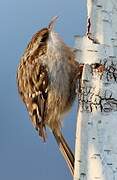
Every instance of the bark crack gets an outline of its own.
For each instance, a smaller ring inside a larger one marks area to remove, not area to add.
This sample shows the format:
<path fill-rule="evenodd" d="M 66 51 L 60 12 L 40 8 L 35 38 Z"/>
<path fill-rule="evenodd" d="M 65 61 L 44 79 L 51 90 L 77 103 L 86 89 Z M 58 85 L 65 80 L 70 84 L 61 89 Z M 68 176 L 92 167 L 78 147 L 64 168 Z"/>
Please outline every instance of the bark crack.
<path fill-rule="evenodd" d="M 114 89 L 110 88 L 110 86 L 109 85 L 113 83 L 113 84 L 117 83 L 117 64 L 114 60 L 112 57 L 108 59 L 101 60 L 100 63 L 91 64 L 90 67 L 90 75 L 89 75 L 91 79 L 83 79 L 81 86 L 81 91 L 79 97 L 82 109 L 82 111 L 92 112 L 96 110 L 103 112 L 106 112 L 117 111 L 117 96 L 114 95 L 116 94 L 113 94 Z M 102 92 L 101 86 L 105 86 L 104 87 Z"/>
<path fill-rule="evenodd" d="M 96 44 L 100 44 L 98 40 L 95 38 L 93 36 L 91 32 L 91 18 L 89 16 L 87 24 L 87 36 L 89 39 L 90 40 L 94 43 Z"/>

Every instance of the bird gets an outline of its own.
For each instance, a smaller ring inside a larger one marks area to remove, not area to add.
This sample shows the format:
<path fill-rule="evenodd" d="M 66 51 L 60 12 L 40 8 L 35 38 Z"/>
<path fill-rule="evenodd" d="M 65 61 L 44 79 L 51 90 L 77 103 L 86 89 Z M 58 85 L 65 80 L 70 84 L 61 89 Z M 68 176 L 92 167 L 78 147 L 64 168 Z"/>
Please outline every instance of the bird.
<path fill-rule="evenodd" d="M 83 66 L 76 61 L 74 52 L 72 48 L 65 44 L 63 40 L 59 35 L 59 34 L 54 31 L 55 23 L 59 16 L 54 16 L 49 23 L 47 27 L 43 28 L 37 32 L 33 35 L 24 52 L 20 59 L 20 62 L 17 69 L 17 81 L 18 91 L 20 95 L 22 100 L 24 103 L 29 114 L 29 116 L 35 129 L 36 129 L 39 135 L 43 140 L 45 142 L 47 138 L 46 130 L 47 126 L 53 134 L 55 138 L 61 152 L 73 176 L 74 170 L 74 155 L 64 137 L 61 130 L 62 126 L 63 117 L 71 108 L 76 97 L 76 91 L 78 79 L 82 78 L 81 77 L 82 71 Z"/>

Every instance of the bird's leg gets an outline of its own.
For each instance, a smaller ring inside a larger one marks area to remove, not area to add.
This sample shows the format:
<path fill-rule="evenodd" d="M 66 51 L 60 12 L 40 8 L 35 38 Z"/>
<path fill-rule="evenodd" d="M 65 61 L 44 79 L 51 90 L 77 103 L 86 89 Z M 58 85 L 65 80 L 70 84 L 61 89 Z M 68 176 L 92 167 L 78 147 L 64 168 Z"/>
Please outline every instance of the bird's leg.
<path fill-rule="evenodd" d="M 78 75 L 77 73 L 78 79 L 81 79 L 82 74 L 83 70 L 84 64 L 80 64 L 77 66 L 79 66 L 78 70 L 79 69 Z"/>

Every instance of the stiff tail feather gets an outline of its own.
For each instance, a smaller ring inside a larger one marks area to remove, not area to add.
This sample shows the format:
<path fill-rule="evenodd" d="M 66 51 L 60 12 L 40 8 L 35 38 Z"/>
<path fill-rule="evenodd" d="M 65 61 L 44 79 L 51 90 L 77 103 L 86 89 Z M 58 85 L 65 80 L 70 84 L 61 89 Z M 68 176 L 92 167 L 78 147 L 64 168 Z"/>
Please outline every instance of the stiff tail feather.
<path fill-rule="evenodd" d="M 54 131 L 53 130 L 53 134 L 59 147 L 60 151 L 62 154 L 69 168 L 72 175 L 74 174 L 74 156 L 66 141 L 63 136 L 62 133 L 59 135 Z"/>

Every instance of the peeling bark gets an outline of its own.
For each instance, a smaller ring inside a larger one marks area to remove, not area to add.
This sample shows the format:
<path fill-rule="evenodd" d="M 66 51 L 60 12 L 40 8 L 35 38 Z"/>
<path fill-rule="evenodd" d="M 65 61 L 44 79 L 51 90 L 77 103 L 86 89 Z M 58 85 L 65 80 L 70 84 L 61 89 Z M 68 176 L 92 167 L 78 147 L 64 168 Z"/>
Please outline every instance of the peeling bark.
<path fill-rule="evenodd" d="M 113 92 L 113 89 L 111 89 L 110 84 L 112 87 L 112 83 L 113 83 L 117 83 L 117 63 L 115 60 L 117 59 L 112 60 L 112 58 L 110 59 L 104 59 L 100 64 L 96 63 L 98 64 L 84 65 L 86 66 L 85 75 L 86 73 L 90 74 L 90 77 L 88 76 L 85 77 L 82 82 L 81 91 L 79 98 L 80 105 L 81 107 L 81 111 L 93 112 L 94 111 L 106 112 L 117 111 L 117 92 Z M 115 88 L 116 88 L 116 84 L 115 84 Z M 109 61 L 109 66 L 108 64 Z M 95 67 L 96 66 L 98 67 Z"/>

